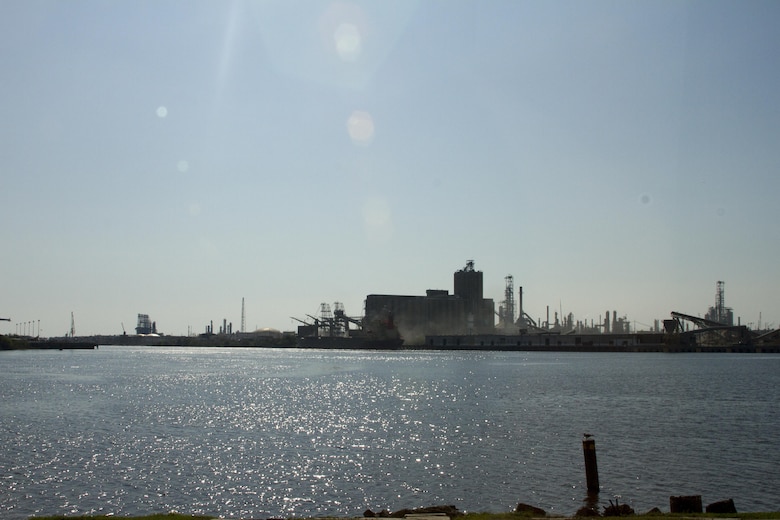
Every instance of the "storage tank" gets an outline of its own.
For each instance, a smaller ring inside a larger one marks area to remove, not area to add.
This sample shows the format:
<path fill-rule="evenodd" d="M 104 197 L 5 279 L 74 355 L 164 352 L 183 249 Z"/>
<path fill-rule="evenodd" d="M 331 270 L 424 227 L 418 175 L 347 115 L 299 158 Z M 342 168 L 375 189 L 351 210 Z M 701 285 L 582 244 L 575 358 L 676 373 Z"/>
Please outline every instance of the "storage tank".
<path fill-rule="evenodd" d="M 469 260 L 465 268 L 454 273 L 454 294 L 461 298 L 471 300 L 482 300 L 483 296 L 483 272 L 474 270 L 474 260 Z"/>

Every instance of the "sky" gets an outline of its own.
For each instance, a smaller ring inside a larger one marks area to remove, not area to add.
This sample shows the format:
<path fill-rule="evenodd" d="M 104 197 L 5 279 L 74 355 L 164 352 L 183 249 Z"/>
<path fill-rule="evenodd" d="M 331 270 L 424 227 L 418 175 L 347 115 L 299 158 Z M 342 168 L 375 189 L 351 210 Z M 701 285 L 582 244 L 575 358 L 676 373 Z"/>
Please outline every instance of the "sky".
<path fill-rule="evenodd" d="M 725 301 L 742 324 L 780 327 L 780 203 L 780 31 L 780 3 L 773 1 L 536 1 L 396 0 L 392 2 L 253 0 L 58 1 L 6 0 L 0 3 L 0 302 L 0 333 L 14 333 L 28 321 L 45 337 L 68 333 L 73 313 L 76 335 L 133 333 L 138 313 L 149 314 L 163 334 L 203 333 L 208 322 L 240 324 L 243 297 L 247 328 L 296 329 L 295 317 L 318 314 L 321 303 L 343 302 L 348 315 L 361 316 L 367 294 L 424 295 L 427 289 L 453 290 L 453 274 L 471 260 L 484 277 L 484 296 L 501 304 L 507 274 L 523 289 L 524 310 L 535 319 L 555 310 L 589 323 L 614 310 L 641 330 L 677 311 L 702 317 L 715 302 L 716 282 L 725 281 Z"/>

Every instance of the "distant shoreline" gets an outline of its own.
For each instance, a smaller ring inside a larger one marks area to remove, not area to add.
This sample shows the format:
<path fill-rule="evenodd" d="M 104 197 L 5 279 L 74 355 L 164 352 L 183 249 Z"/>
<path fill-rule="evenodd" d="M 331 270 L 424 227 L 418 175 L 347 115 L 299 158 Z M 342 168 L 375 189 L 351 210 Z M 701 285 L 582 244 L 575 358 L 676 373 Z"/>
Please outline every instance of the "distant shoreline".
<path fill-rule="evenodd" d="M 780 344 L 699 345 L 687 343 L 682 344 L 664 343 L 662 334 L 638 333 L 618 335 L 534 334 L 516 335 L 451 335 L 429 336 L 425 338 L 425 344 L 404 345 L 387 351 L 453 351 L 540 352 L 610 353 L 739 353 L 780 354 Z M 329 342 L 337 347 L 318 349 L 302 346 L 294 336 L 270 337 L 251 335 L 219 335 L 196 336 L 136 335 L 103 335 L 76 337 L 63 337 L 43 339 L 15 336 L 0 336 L 0 350 L 47 349 L 94 349 L 101 345 L 114 346 L 199 347 L 232 348 L 298 348 L 308 350 L 349 350 L 369 352 L 387 350 L 379 348 L 359 348 L 346 343 L 342 347 L 337 341 Z"/>
<path fill-rule="evenodd" d="M 81 350 L 89 350 L 98 348 L 98 343 L 87 338 L 34 338 L 14 336 L 0 336 L 0 350 L 72 350 L 76 349 Z"/>

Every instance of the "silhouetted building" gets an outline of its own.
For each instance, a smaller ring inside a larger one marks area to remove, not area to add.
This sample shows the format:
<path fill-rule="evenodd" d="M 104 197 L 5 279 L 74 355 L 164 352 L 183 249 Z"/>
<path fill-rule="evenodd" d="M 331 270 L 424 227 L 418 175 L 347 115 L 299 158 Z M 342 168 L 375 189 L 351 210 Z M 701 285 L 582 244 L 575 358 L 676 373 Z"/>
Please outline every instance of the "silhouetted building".
<path fill-rule="evenodd" d="M 157 334 L 156 326 L 156 322 L 151 321 L 148 314 L 138 314 L 138 320 L 136 329 L 136 334 L 140 335 L 151 334 Z"/>
<path fill-rule="evenodd" d="M 468 261 L 465 268 L 454 273 L 454 294 L 450 295 L 447 290 L 427 290 L 425 296 L 368 295 L 366 299 L 365 314 L 367 321 L 378 319 L 390 312 L 406 344 L 423 344 L 427 335 L 458 334 L 485 334 L 494 332 L 494 300 L 483 298 L 483 272 L 474 270 L 474 261 Z"/>

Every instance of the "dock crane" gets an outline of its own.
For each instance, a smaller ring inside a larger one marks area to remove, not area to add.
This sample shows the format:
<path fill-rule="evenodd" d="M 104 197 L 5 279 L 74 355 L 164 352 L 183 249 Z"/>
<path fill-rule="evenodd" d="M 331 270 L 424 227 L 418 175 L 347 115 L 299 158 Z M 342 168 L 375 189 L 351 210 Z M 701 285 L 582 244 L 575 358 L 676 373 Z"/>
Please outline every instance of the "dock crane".
<path fill-rule="evenodd" d="M 350 332 L 356 329 L 350 329 L 350 324 L 355 325 L 359 331 L 364 329 L 364 323 L 362 319 L 351 317 L 346 314 L 342 303 L 336 302 L 334 305 L 336 310 L 331 313 L 330 305 L 326 303 L 321 303 L 321 316 L 317 317 L 307 314 L 305 315 L 313 321 L 312 323 L 293 317 L 290 318 L 300 323 L 305 327 L 309 327 L 310 333 L 322 334 L 331 337 L 350 337 Z"/>

